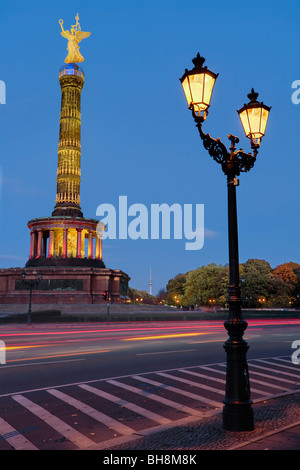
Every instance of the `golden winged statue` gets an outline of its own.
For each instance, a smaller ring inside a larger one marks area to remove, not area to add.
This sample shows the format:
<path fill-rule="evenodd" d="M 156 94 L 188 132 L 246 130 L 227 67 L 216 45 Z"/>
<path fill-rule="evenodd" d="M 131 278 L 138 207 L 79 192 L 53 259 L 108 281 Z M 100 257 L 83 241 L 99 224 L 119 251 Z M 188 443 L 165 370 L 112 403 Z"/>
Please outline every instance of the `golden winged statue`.
<path fill-rule="evenodd" d="M 65 60 L 66 63 L 70 63 L 83 62 L 84 59 L 79 50 L 80 49 L 78 44 L 84 39 L 90 36 L 91 32 L 85 32 L 81 31 L 81 28 L 79 22 L 79 17 L 78 12 L 75 18 L 76 20 L 76 25 L 71 25 L 71 30 L 64 30 L 63 25 L 63 19 L 58 20 L 62 30 L 60 34 L 68 40 L 68 47 L 67 45 L 68 54 Z"/>

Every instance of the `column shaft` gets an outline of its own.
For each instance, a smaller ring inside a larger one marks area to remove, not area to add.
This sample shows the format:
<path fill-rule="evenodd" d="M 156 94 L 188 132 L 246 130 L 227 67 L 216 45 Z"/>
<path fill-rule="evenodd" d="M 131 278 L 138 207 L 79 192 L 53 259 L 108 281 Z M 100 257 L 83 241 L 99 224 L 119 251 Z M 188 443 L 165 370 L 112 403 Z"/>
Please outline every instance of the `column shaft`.
<path fill-rule="evenodd" d="M 35 253 L 34 254 L 35 248 L 35 232 L 33 231 L 31 231 L 30 236 L 30 254 L 29 258 L 32 259 L 34 257 Z"/>
<path fill-rule="evenodd" d="M 37 257 L 41 257 L 42 255 L 42 232 L 40 229 L 38 232 L 38 238 L 37 253 Z"/>
<path fill-rule="evenodd" d="M 66 258 L 67 256 L 67 233 L 68 233 L 67 229 L 63 229 L 63 258 Z"/>
<path fill-rule="evenodd" d="M 88 254 L 88 258 L 89 258 L 93 259 L 94 255 L 93 257 L 93 232 L 89 232 L 89 241 Z"/>
<path fill-rule="evenodd" d="M 77 257 L 80 258 L 81 258 L 81 245 L 82 231 L 79 229 L 77 229 Z"/>
<path fill-rule="evenodd" d="M 49 237 L 48 254 L 48 258 L 51 258 L 53 255 L 53 230 L 50 230 L 49 233 Z"/>

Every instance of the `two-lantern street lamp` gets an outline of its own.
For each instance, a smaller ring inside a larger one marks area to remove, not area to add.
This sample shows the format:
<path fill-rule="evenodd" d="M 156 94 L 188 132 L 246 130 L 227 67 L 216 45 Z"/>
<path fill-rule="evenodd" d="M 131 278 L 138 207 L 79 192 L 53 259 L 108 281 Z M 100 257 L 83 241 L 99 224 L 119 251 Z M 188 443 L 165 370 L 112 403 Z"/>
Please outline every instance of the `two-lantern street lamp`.
<path fill-rule="evenodd" d="M 210 71 L 204 65 L 205 59 L 198 54 L 193 60 L 194 68 L 190 71 L 186 69 L 181 81 L 188 105 L 191 110 L 205 148 L 217 163 L 221 164 L 223 171 L 227 177 L 228 199 L 228 227 L 229 249 L 229 283 L 228 294 L 229 315 L 224 324 L 229 337 L 224 346 L 227 355 L 226 388 L 223 411 L 223 429 L 231 431 L 249 431 L 254 429 L 254 422 L 252 404 L 250 397 L 250 383 L 246 355 L 249 348 L 243 336 L 248 324 L 242 317 L 241 305 L 242 301 L 239 274 L 238 233 L 237 224 L 236 187 L 240 173 L 249 171 L 254 165 L 261 139 L 264 135 L 269 114 L 271 108 L 257 101 L 258 94 L 252 89 L 248 97 L 250 102 L 242 107 L 238 112 L 246 135 L 250 140 L 253 153 L 246 153 L 241 149 L 237 151 L 235 146 L 240 140 L 234 135 L 228 135 L 231 145 L 228 151 L 225 145 L 218 139 L 214 139 L 203 132 L 202 126 L 207 117 L 213 89 L 218 75 Z"/>

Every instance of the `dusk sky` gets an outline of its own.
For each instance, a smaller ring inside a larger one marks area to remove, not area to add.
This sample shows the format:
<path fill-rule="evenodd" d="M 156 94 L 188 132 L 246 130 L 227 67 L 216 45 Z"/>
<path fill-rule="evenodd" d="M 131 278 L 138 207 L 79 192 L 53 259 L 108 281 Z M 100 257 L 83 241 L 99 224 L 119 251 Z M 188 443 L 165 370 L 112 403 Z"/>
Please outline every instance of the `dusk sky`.
<path fill-rule="evenodd" d="M 104 240 L 103 259 L 108 268 L 124 270 L 131 278 L 130 287 L 149 290 L 149 273 L 151 268 L 154 295 L 164 287 L 170 278 L 209 263 L 228 264 L 226 176 L 204 148 L 187 105 L 179 79 L 187 68 L 193 68 L 192 60 L 198 52 L 206 58 L 205 66 L 219 75 L 214 88 L 209 115 L 203 126 L 205 132 L 229 145 L 227 135 L 231 133 L 241 138 L 238 147 L 250 152 L 250 142 L 245 136 L 237 112 L 248 100 L 247 95 L 253 87 L 259 94 L 259 100 L 272 107 L 267 127 L 254 168 L 249 173 L 241 174 L 237 189 L 240 263 L 252 258 L 265 259 L 273 267 L 290 260 L 299 263 L 300 204 L 299 183 L 300 159 L 299 137 L 300 123 L 300 104 L 292 103 L 293 82 L 300 79 L 300 0 L 243 2 L 216 0 L 212 2 L 168 0 L 71 0 L 3 0 L 0 5 L 0 79 L 6 84 L 6 104 L 0 104 L 0 268 L 23 267 L 29 256 L 30 238 L 27 222 L 33 218 L 50 216 L 55 206 L 57 158 L 61 91 L 57 76 L 67 54 L 67 41 L 60 34 L 59 19 L 63 18 L 65 29 L 69 29 L 78 12 L 81 29 L 93 33 L 80 44 L 85 80 L 82 96 L 81 159 L 81 207 L 85 217 L 95 218 L 99 204 L 113 204 L 118 211 L 119 196 L 127 196 L 129 205 L 137 203 L 144 204 L 150 212 L 151 204 L 204 204 L 205 240 L 202 250 L 185 251 L 185 240 L 151 240 L 123 240 Z"/>

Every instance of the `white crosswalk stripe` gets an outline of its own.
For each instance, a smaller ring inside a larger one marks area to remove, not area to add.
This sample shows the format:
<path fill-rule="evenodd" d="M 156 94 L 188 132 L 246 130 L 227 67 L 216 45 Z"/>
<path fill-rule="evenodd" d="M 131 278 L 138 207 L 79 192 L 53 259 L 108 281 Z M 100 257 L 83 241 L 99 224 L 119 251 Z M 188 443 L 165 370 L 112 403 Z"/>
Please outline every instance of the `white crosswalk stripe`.
<path fill-rule="evenodd" d="M 274 363 L 267 360 L 260 359 L 256 360 L 261 363 L 263 363 L 274 366 L 278 367 L 284 367 L 285 369 L 294 370 L 296 370 L 293 367 L 289 366 L 285 366 L 278 364 L 274 364 Z M 287 375 L 299 378 L 299 374 L 292 374 L 289 372 L 285 372 L 280 369 L 278 370 L 277 368 L 277 372 L 279 372 L 283 374 L 283 375 Z"/>
<path fill-rule="evenodd" d="M 290 358 L 288 359 L 280 358 L 276 358 L 277 360 L 278 361 L 290 364 L 291 363 L 291 359 Z"/>
<path fill-rule="evenodd" d="M 14 449 L 19 450 L 37 450 L 39 449 L 35 446 L 23 436 L 23 435 L 4 420 L 0 417 L 0 434 L 2 439 L 7 441 Z"/>
<path fill-rule="evenodd" d="M 278 382 L 283 382 L 283 383 L 295 385 L 298 382 L 294 380 L 290 380 L 285 377 L 284 378 L 276 376 L 277 377 L 272 377 L 270 374 L 266 373 L 259 372 L 256 370 L 257 368 L 261 369 L 265 369 L 264 367 L 256 365 L 251 364 L 251 372 L 256 376 L 265 377 L 263 378 L 269 379 L 271 378 Z M 269 385 L 272 386 L 272 385 L 269 381 Z M 282 387 L 285 389 L 286 391 L 286 387 Z M 252 378 L 251 382 L 253 380 Z"/>
<path fill-rule="evenodd" d="M 86 437 L 76 430 L 74 429 L 57 417 L 53 415 L 43 408 L 25 397 L 21 395 L 14 395 L 12 398 L 24 407 L 30 411 L 44 421 L 48 425 L 52 427 L 61 434 L 71 441 L 80 448 L 85 448 L 89 447 L 94 444 L 90 439 Z"/>
<path fill-rule="evenodd" d="M 82 412 L 85 413 L 97 421 L 102 423 L 120 433 L 124 435 L 133 434 L 135 431 L 131 428 L 119 422 L 105 414 L 76 399 L 75 399 L 68 395 L 60 391 L 53 389 L 51 389 L 47 392 L 71 405 Z"/>
<path fill-rule="evenodd" d="M 217 394 L 224 395 L 224 391 L 219 389 L 215 388 L 189 380 L 176 376 L 166 373 L 159 373 L 158 371 L 157 375 L 164 377 L 169 378 L 176 381 L 184 383 L 191 386 L 201 388 L 201 389 L 210 391 Z"/>
<path fill-rule="evenodd" d="M 137 434 L 172 425 L 181 419 L 203 417 L 212 412 L 220 411 L 223 405 L 222 398 L 225 393 L 225 384 L 226 364 L 223 362 L 175 369 L 155 371 L 151 372 L 79 383 L 62 385 L 58 387 L 21 392 L 17 394 L 6 395 L 2 398 L 12 400 L 29 412 L 26 416 L 29 424 L 25 426 L 20 419 L 21 426 L 15 426 L 16 417 L 10 422 L 9 415 L 1 416 L 1 396 L 0 400 L 0 449 L 9 447 L 18 450 L 36 450 L 42 448 L 41 440 L 37 442 L 37 434 L 49 433 L 49 443 L 64 441 L 80 449 L 105 448 L 105 442 L 111 443 L 115 439 L 131 439 Z M 293 392 L 300 389 L 300 367 L 292 364 L 289 357 L 274 357 L 248 360 L 252 398 L 254 402 L 271 397 Z M 74 408 L 90 421 L 85 430 L 78 430 L 57 416 L 60 409 L 69 409 Z M 108 433 L 101 441 L 102 433 L 97 439 L 92 437 L 95 433 L 86 436 L 87 430 L 94 426 L 99 428 L 99 422 Z M 38 394 L 51 395 L 56 401 L 43 406 L 39 404 Z M 30 433 L 30 428 L 37 426 L 40 422 L 40 433 Z M 30 413 L 36 417 L 37 421 L 30 420 Z M 68 394 L 62 391 L 63 387 L 68 387 Z M 116 432 L 115 437 L 111 438 L 111 432 Z M 54 439 L 62 435 L 64 439 Z M 80 399 L 75 398 L 80 394 Z"/>
<path fill-rule="evenodd" d="M 220 374 L 224 376 L 225 376 L 226 372 L 222 370 L 222 371 L 207 367 L 203 367 L 204 369 L 208 371 L 212 371 Z M 251 387 L 252 392 L 256 392 L 259 395 L 265 395 L 265 393 L 258 389 Z M 221 379 L 219 379 L 219 380 L 214 378 L 210 380 L 217 380 L 221 383 L 226 383 L 226 381 Z M 250 382 L 256 382 L 261 384 L 263 383 L 254 379 Z M 223 395 L 224 395 L 224 391 L 219 392 Z M 217 391 L 216 393 L 218 393 Z M 206 377 L 207 379 L 207 376 Z"/>
<path fill-rule="evenodd" d="M 212 406 L 218 408 L 220 407 L 220 403 L 210 399 L 189 392 L 169 385 L 165 385 L 163 389 L 168 390 L 174 392 L 178 394 L 183 395 L 192 399 L 202 401 L 202 402 Z M 141 380 L 157 387 L 162 387 L 162 383 L 139 376 L 132 376 L 137 380 Z"/>
<path fill-rule="evenodd" d="M 267 382 L 261 381 L 252 377 L 251 378 L 251 384 L 254 383 L 256 383 L 262 385 L 266 387 L 270 387 L 270 388 L 279 390 L 284 391 L 286 391 L 286 387 L 282 387 L 274 384 L 271 384 Z M 221 374 L 225 376 L 226 372 L 224 371 L 216 370 L 210 367 L 205 367 L 203 366 L 204 369 L 209 371 L 213 371 Z M 263 392 L 260 390 L 251 386 L 252 393 L 253 392 L 255 392 L 260 395 L 265 395 L 265 392 Z M 269 377 L 270 379 L 270 376 L 263 375 L 266 377 Z M 224 383 L 227 383 L 225 382 L 227 381 L 223 380 Z"/>
<path fill-rule="evenodd" d="M 160 424 L 167 424 L 171 422 L 171 420 L 159 415 L 133 403 L 131 403 L 126 400 L 120 398 L 96 388 L 85 384 L 83 384 L 78 386 L 88 391 L 106 399 L 118 404 L 120 406 L 127 408 L 132 411 Z"/>
<path fill-rule="evenodd" d="M 263 385 L 271 387 L 274 389 L 285 391 L 286 389 L 285 387 L 281 387 L 277 385 L 271 384 L 271 385 L 267 382 L 257 380 L 252 378 L 251 379 L 251 383 L 255 382 L 261 385 Z M 192 372 L 187 370 L 182 370 L 182 372 L 196 376 L 197 376 L 208 379 L 206 378 L 208 377 L 203 374 L 200 374 L 196 372 Z M 213 377 L 212 381 L 215 381 L 224 384 L 226 383 L 226 381 L 222 379 L 214 378 Z M 215 392 L 222 394 L 223 396 L 224 392 L 223 389 L 220 389 Z M 258 391 L 260 394 L 262 394 L 262 392 Z"/>
<path fill-rule="evenodd" d="M 128 385 L 115 380 L 108 380 L 108 382 L 119 387 L 123 388 L 132 392 L 143 396 L 151 400 L 158 401 L 156 402 L 162 403 L 168 406 L 182 411 L 188 414 L 203 417 L 203 413 L 193 409 L 191 407 L 185 406 L 178 402 L 168 399 L 147 391 L 139 389 L 139 388 Z"/>
<path fill-rule="evenodd" d="M 296 374 L 286 373 L 282 371 L 279 372 L 277 368 L 273 369 L 269 367 L 261 366 L 257 364 L 251 364 L 251 367 L 256 369 L 257 368 L 265 371 L 274 373 L 274 372 L 282 374 L 282 375 L 291 377 L 293 376 L 297 378 L 299 378 L 299 375 Z M 283 381 L 281 382 L 292 383 L 296 383 L 285 378 L 278 379 L 279 380 Z M 273 377 L 269 375 L 268 377 Z M 275 378 L 277 379 L 277 377 Z"/>

